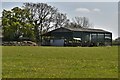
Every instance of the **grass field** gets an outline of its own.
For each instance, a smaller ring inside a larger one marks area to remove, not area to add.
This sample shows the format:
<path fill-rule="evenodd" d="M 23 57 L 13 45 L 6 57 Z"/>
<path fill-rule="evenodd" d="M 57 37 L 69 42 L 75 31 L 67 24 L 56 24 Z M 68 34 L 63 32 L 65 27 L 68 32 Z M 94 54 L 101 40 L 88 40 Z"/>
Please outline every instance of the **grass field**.
<path fill-rule="evenodd" d="M 2 77 L 5 78 L 117 78 L 118 76 L 118 47 L 28 47 L 30 46 L 26 47 L 11 47 L 5 46 L 7 47 L 2 47 L 3 52 L 2 53 L 3 57 L 2 70 Z"/>

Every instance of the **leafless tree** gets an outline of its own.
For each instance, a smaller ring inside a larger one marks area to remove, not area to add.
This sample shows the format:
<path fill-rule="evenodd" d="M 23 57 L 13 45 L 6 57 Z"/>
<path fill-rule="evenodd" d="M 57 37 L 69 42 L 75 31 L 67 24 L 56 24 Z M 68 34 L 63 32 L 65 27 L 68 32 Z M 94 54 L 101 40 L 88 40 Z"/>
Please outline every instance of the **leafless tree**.
<path fill-rule="evenodd" d="M 72 18 L 74 27 L 83 28 L 87 28 L 91 27 L 91 25 L 88 18 L 84 17 L 75 17 L 73 20 Z"/>
<path fill-rule="evenodd" d="M 66 15 L 67 14 L 63 14 L 58 12 L 58 14 L 57 12 L 55 16 L 54 17 L 54 22 L 55 30 L 57 28 L 64 27 L 69 21 L 69 20 Z"/>
<path fill-rule="evenodd" d="M 28 9 L 31 14 L 30 20 L 32 24 L 33 22 L 34 26 L 34 31 L 36 36 L 36 40 L 39 44 L 40 41 L 42 41 L 42 36 L 40 36 L 42 33 L 43 29 L 46 29 L 44 28 L 49 29 L 49 26 L 50 24 L 53 20 L 53 16 L 56 14 L 57 10 L 56 8 L 45 3 L 24 3 L 24 6 L 23 7 L 27 9 Z"/>

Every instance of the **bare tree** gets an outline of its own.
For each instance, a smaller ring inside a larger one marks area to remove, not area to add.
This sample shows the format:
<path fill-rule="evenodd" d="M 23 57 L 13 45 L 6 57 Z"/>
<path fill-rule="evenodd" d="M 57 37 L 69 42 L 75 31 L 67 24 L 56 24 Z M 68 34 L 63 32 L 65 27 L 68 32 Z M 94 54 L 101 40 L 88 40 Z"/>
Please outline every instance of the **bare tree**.
<path fill-rule="evenodd" d="M 68 20 L 66 14 L 64 14 L 57 12 L 59 13 L 56 13 L 55 17 L 54 15 L 54 23 L 55 29 L 58 28 L 63 27 L 69 22 L 69 18 Z"/>
<path fill-rule="evenodd" d="M 87 28 L 92 27 L 89 25 L 91 25 L 88 18 L 84 17 L 75 17 L 73 20 L 72 18 L 74 27 L 83 28 Z"/>
<path fill-rule="evenodd" d="M 56 8 L 51 6 L 44 3 L 24 3 L 24 6 L 23 7 L 27 9 L 28 9 L 31 14 L 31 16 L 30 20 L 34 25 L 34 30 L 36 37 L 36 42 L 40 43 L 38 42 L 42 41 L 42 36 L 39 36 L 42 34 L 43 28 L 44 30 L 46 26 L 47 28 L 45 29 L 49 29 L 49 27 L 50 23 L 54 20 L 51 19 L 53 19 L 53 15 L 57 12 L 57 9 Z"/>

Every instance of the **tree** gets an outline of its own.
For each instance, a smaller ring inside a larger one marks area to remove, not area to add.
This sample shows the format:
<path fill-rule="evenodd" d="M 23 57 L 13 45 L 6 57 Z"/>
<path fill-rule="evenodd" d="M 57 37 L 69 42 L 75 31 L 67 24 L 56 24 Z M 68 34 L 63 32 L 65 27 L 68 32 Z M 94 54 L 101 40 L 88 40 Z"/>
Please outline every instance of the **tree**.
<path fill-rule="evenodd" d="M 120 44 L 120 37 L 116 38 L 116 39 L 112 41 L 112 45 L 116 45 L 119 46 Z"/>
<path fill-rule="evenodd" d="M 11 11 L 9 11 L 3 10 L 2 15 L 2 19 L 3 33 L 4 39 L 8 40 L 12 40 L 13 38 L 14 32 L 13 34 L 12 28 L 10 28 L 12 23 L 10 19 L 11 19 Z"/>
<path fill-rule="evenodd" d="M 34 25 L 34 29 L 36 40 L 37 43 L 42 42 L 42 38 L 41 34 L 42 34 L 44 29 L 48 29 L 51 27 L 49 26 L 52 21 L 53 21 L 53 17 L 54 15 L 57 11 L 57 9 L 56 8 L 51 6 L 44 3 L 36 3 L 38 4 L 32 3 L 24 3 L 24 8 L 29 10 L 29 11 L 31 15 L 30 22 L 31 20 Z"/>
<path fill-rule="evenodd" d="M 65 25 L 67 25 L 69 21 L 69 18 L 68 20 L 66 14 L 64 14 L 57 12 L 59 13 L 55 13 L 57 14 L 54 16 L 55 21 L 54 22 L 55 30 L 56 28 L 65 27 Z"/>
<path fill-rule="evenodd" d="M 120 42 L 120 37 L 119 37 L 115 39 L 116 42 Z"/>
<path fill-rule="evenodd" d="M 67 18 L 66 14 L 60 13 L 56 8 L 45 3 L 24 3 L 24 4 L 23 8 L 15 7 L 9 11 L 5 10 L 2 13 L 2 19 L 3 33 L 4 39 L 9 40 L 18 40 L 25 37 L 31 39 L 29 40 L 34 40 L 39 44 L 41 44 L 42 40 L 42 34 L 51 30 L 54 29 L 62 27 L 67 27 L 86 28 L 90 27 L 90 24 L 88 18 L 84 17 L 76 17 L 72 20 L 74 21 L 70 23 L 68 18 Z"/>
<path fill-rule="evenodd" d="M 88 28 L 92 25 L 89 23 L 89 19 L 85 17 L 75 17 L 73 20 L 72 25 L 74 25 L 74 27 L 81 28 Z"/>
<path fill-rule="evenodd" d="M 3 33 L 4 40 L 19 40 L 21 36 L 22 37 L 28 37 L 29 39 L 33 39 L 34 35 L 32 31 L 32 29 L 33 25 L 29 23 L 28 18 L 29 13 L 28 12 L 27 10 L 19 8 L 20 7 L 16 7 L 10 10 L 11 11 L 3 10 L 2 15 L 2 19 Z"/>

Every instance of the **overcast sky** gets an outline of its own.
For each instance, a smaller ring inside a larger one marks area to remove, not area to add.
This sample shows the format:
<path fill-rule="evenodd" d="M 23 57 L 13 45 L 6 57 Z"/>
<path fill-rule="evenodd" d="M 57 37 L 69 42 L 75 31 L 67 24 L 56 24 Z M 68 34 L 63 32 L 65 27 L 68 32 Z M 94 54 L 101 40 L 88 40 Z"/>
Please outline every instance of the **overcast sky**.
<path fill-rule="evenodd" d="M 81 16 L 88 17 L 91 23 L 93 23 L 94 27 L 94 28 L 103 29 L 109 31 L 113 33 L 113 38 L 114 40 L 117 36 L 118 38 L 118 3 L 116 2 L 50 2 L 48 3 L 47 1 L 48 4 L 56 7 L 57 9 L 58 7 L 59 12 L 66 13 L 69 19 L 71 19 L 75 17 L 76 16 Z M 20 7 L 24 4 L 21 2 L 3 2 L 2 4 L 2 8 L 0 11 L 4 10 L 2 9 L 7 9 L 8 10 L 12 8 L 18 6 Z"/>

